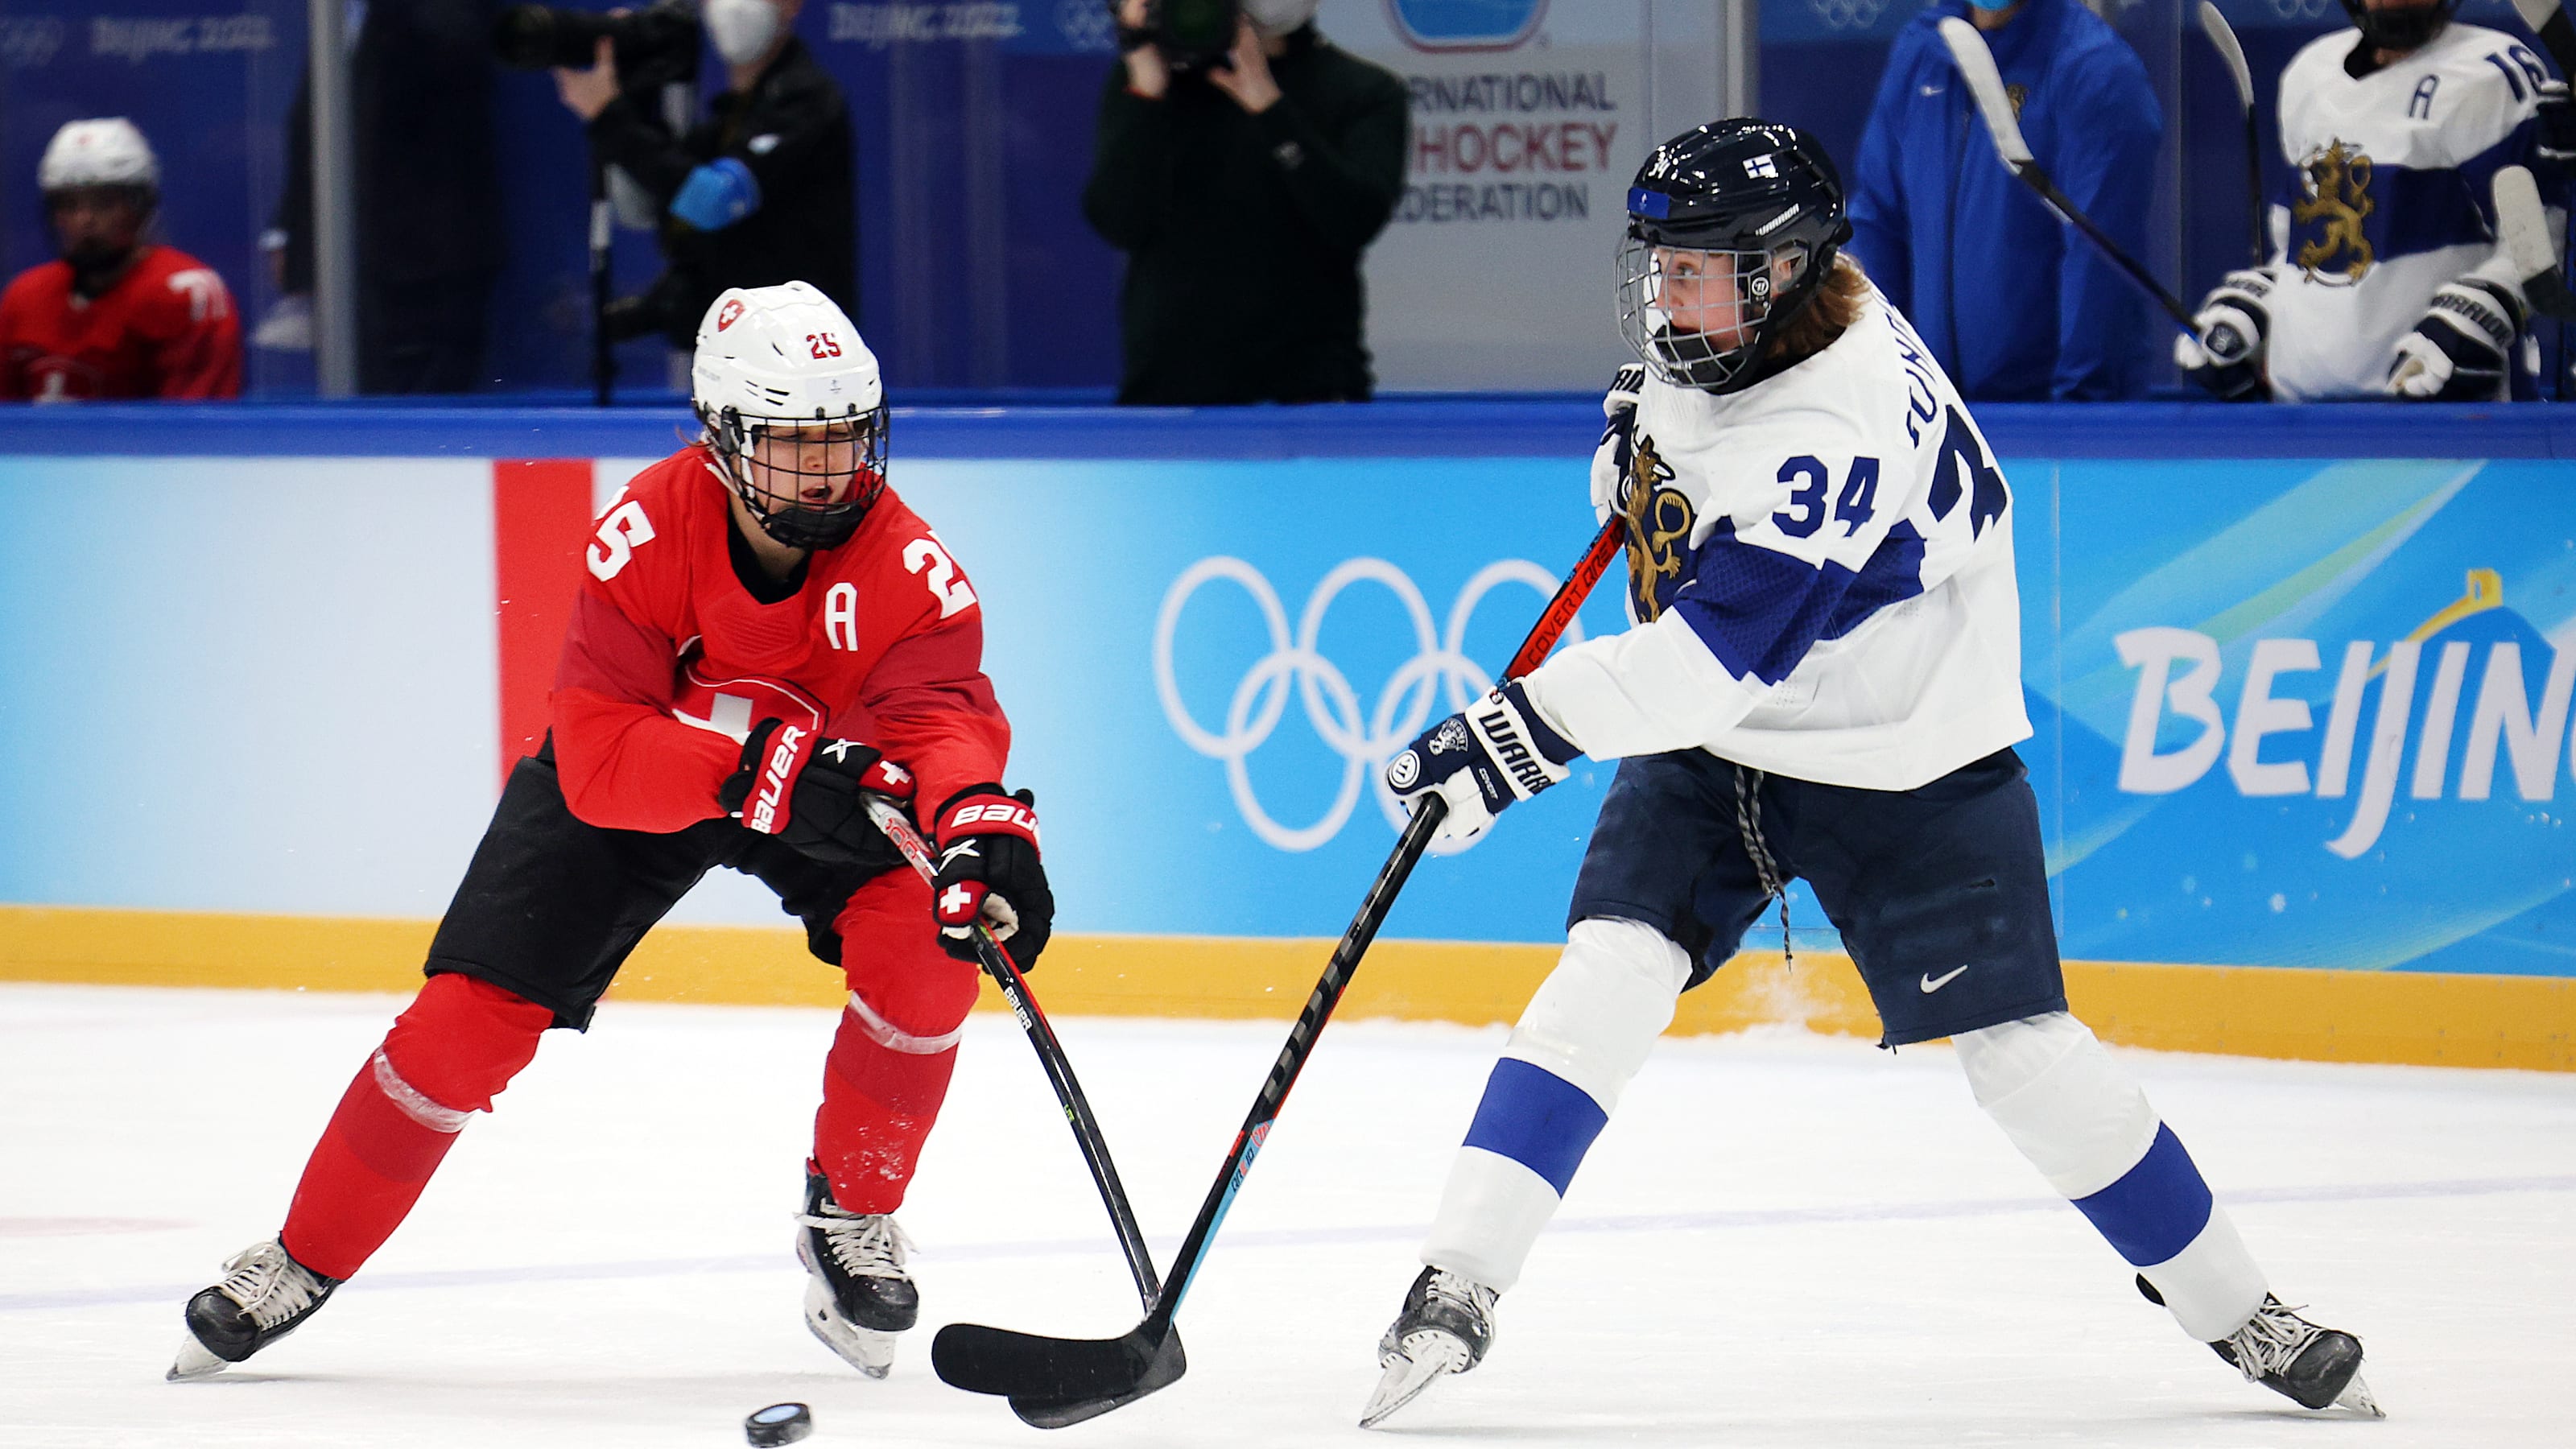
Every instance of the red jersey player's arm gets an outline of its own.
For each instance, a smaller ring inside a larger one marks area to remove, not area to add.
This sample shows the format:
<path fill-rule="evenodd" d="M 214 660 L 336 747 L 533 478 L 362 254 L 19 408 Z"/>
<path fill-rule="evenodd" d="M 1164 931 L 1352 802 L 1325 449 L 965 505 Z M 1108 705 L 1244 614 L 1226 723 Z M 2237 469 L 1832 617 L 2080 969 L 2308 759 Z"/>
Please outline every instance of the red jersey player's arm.
<path fill-rule="evenodd" d="M 154 393 L 162 399 L 234 399 L 240 395 L 242 358 L 238 318 L 228 290 L 213 270 L 199 267 L 174 275 L 171 295 L 159 301 L 174 312 L 165 325 L 168 335 L 155 343 L 153 350 Z"/>
<path fill-rule="evenodd" d="M 19 401 L 28 399 L 30 392 L 23 385 L 21 364 L 17 356 L 22 315 L 29 301 L 32 272 L 11 281 L 5 290 L 0 290 L 0 401 Z"/>
<path fill-rule="evenodd" d="M 879 738 L 873 742 L 887 757 L 913 771 L 918 781 L 916 797 L 923 810 L 934 810 L 960 790 L 980 782 L 1001 782 L 1010 744 L 1010 728 L 989 681 L 981 671 L 981 610 L 972 609 L 953 621 L 903 638 L 886 650 L 861 686 L 861 701 L 875 719 Z"/>
<path fill-rule="evenodd" d="M 671 639 L 625 615 L 603 590 L 585 581 L 575 605 L 553 693 L 554 741 L 563 795 L 574 817 L 597 827 L 669 834 L 726 813 L 716 799 L 719 786 L 737 768 L 741 747 L 727 736 L 680 723 L 670 713 L 675 650 Z"/>

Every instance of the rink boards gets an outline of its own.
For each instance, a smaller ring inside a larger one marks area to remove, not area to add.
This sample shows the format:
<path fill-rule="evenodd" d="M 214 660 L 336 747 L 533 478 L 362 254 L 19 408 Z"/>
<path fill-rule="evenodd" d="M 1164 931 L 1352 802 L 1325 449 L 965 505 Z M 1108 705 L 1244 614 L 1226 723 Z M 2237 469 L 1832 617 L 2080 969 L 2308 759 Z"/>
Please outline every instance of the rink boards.
<path fill-rule="evenodd" d="M 2576 842 L 2565 830 L 2576 650 L 2576 452 L 2551 410 L 1992 409 L 1987 425 L 2014 491 L 2033 771 L 2076 1004 L 2119 1040 L 2183 1048 L 2353 1059 L 2576 1067 Z M 485 820 L 505 764 L 542 730 L 555 644 L 598 506 L 673 439 L 676 416 L 318 409 L 19 415 L 0 435 L 0 801 L 0 977 L 379 987 L 407 976 Z M 1059 1011 L 1288 1016 L 1395 835 L 1376 763 L 1483 686 L 1591 532 L 1583 465 L 1598 419 L 1588 403 L 1457 403 L 1220 415 L 1049 410 L 898 415 L 893 481 L 962 564 L 987 610 L 988 668 L 1016 727 L 1013 779 L 1037 788 L 1067 936 L 1038 983 Z M 1508 1020 L 1543 970 L 1608 768 L 1587 766 L 1467 853 L 1420 869 L 1345 1009 L 1366 1015 Z M 620 982 L 626 995 L 702 1000 L 831 1000 L 833 975 L 800 953 L 759 888 L 729 875 L 703 885 Z M 1748 937 L 1748 958 L 1685 1001 L 1684 1030 L 1780 1019 L 1875 1035 L 1838 943 L 1803 889 L 1790 903 L 1800 967 L 1781 973 L 1775 924 Z M 1593 633 L 1621 627 L 1615 586 L 1582 615 Z"/>

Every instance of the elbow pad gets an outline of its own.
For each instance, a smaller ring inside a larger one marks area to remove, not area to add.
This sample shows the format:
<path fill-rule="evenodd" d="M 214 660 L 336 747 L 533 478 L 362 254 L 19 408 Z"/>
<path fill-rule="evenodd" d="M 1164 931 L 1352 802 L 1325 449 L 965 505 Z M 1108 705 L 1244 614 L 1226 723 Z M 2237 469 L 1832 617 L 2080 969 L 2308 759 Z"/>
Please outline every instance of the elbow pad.
<path fill-rule="evenodd" d="M 762 201 L 759 184 L 750 169 L 740 159 L 724 157 L 691 170 L 669 207 L 671 215 L 701 231 L 715 232 L 739 221 L 759 210 Z"/>

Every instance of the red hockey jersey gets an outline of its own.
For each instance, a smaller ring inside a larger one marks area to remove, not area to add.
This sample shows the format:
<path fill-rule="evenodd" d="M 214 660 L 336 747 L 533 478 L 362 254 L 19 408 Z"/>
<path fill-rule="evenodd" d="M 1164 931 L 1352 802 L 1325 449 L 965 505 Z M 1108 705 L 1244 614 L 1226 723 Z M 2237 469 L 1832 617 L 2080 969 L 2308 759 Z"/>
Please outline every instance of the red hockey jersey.
<path fill-rule="evenodd" d="M 188 399 L 236 398 L 241 388 L 240 324 L 229 292 L 219 275 L 185 252 L 165 245 L 151 246 L 106 293 L 91 300 L 75 295 L 70 264 L 57 260 L 22 272 L 0 295 L 0 399 L 47 401 L 159 398 Z"/>
<path fill-rule="evenodd" d="M 976 783 L 1002 780 L 1009 728 L 981 667 L 981 612 L 972 587 L 938 538 L 889 488 L 846 544 L 811 554 L 800 589 L 781 603 L 762 604 L 742 585 L 730 557 L 730 489 L 707 450 L 692 446 L 638 474 L 598 522 L 552 696 L 556 756 L 567 801 L 575 816 L 596 826 L 667 833 L 725 814 L 716 792 L 739 763 L 740 743 L 758 720 L 774 717 L 872 745 L 915 773 L 925 810 Z"/>

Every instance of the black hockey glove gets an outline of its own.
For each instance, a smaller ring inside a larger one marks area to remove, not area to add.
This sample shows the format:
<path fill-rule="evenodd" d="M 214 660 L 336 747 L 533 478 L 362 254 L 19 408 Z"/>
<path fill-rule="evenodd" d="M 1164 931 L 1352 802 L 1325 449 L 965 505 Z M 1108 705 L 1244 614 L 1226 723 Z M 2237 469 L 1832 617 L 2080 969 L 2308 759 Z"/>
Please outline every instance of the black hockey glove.
<path fill-rule="evenodd" d="M 943 951 L 960 961 L 976 959 L 972 928 L 980 918 L 1023 972 L 1033 969 L 1051 934 L 1054 900 L 1041 862 L 1033 793 L 1025 789 L 1006 796 L 998 784 L 981 784 L 960 793 L 943 806 L 933 827 L 940 859 L 933 885 L 933 905 Z"/>
<path fill-rule="evenodd" d="M 739 768 L 719 786 L 718 802 L 755 832 L 772 835 L 812 858 L 835 864 L 870 864 L 891 861 L 890 846 L 867 813 L 863 793 L 874 793 L 908 805 L 915 785 L 911 774 L 873 748 L 851 740 L 822 738 L 816 732 L 772 718 L 756 726 L 744 745 Z"/>
<path fill-rule="evenodd" d="M 1631 363 L 1619 367 L 1602 401 L 1606 424 L 1590 468 L 1591 499 L 1598 522 L 1604 523 L 1621 506 L 1620 489 L 1632 462 L 1634 421 L 1646 375 L 1643 364 Z"/>
<path fill-rule="evenodd" d="M 2401 398 L 2446 401 L 2497 401 L 2505 397 L 2510 351 L 2522 328 L 2522 303 L 2501 285 L 2479 278 L 2468 278 L 2439 287 L 2416 329 L 2400 339 L 2386 380 L 2389 392 Z"/>
<path fill-rule="evenodd" d="M 1425 796 L 1438 793 L 1448 805 L 1437 839 L 1462 847 L 1480 837 L 1501 810 L 1568 778 L 1568 765 L 1581 751 L 1556 732 L 1531 706 L 1520 681 L 1510 681 L 1489 693 L 1483 700 L 1420 735 L 1386 767 L 1385 782 L 1410 813 Z"/>
<path fill-rule="evenodd" d="M 2174 358 L 2185 376 L 2221 399 L 2233 401 L 2267 401 L 2270 392 L 2265 372 L 2269 320 L 2268 301 L 2273 279 L 2264 269 L 2231 271 L 2205 299 L 2194 320 L 2198 335 L 2176 338 Z"/>
<path fill-rule="evenodd" d="M 2570 87 L 2565 80 L 2551 80 L 2538 87 L 2534 160 L 2561 178 L 2576 177 L 2576 102 L 2571 102 Z"/>

